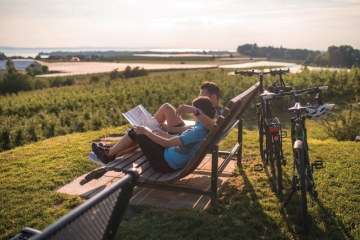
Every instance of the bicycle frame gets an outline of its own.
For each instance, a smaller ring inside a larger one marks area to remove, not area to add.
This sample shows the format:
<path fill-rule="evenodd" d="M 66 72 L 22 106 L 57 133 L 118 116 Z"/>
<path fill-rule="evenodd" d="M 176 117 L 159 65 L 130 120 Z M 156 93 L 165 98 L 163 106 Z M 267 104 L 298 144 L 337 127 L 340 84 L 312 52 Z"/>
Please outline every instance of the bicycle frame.
<path fill-rule="evenodd" d="M 316 194 L 314 190 L 315 186 L 310 160 L 309 153 L 309 149 L 307 139 L 306 117 L 301 115 L 301 110 L 294 112 L 295 116 L 291 118 L 291 137 L 293 149 L 293 156 L 295 156 L 295 150 L 301 148 L 304 153 L 304 164 L 306 172 L 308 187 L 308 189 L 311 194 L 311 203 L 313 206 L 314 198 L 313 198 Z M 295 105 L 298 104 L 300 105 L 299 100 L 299 96 L 295 96 Z M 321 98 L 319 100 L 321 103 Z M 284 208 L 286 205 L 284 203 Z M 295 160 L 294 163 L 295 166 Z"/>
<path fill-rule="evenodd" d="M 272 175 L 276 191 L 278 194 L 281 193 L 283 187 L 282 184 L 282 165 L 286 163 L 283 157 L 282 142 L 281 125 L 279 121 L 276 117 L 271 114 L 270 101 L 263 99 L 260 95 L 260 103 L 257 104 L 257 112 L 259 136 L 260 153 L 263 163 L 270 166 L 271 175 Z M 263 85 L 264 79 L 264 75 L 270 74 L 271 76 L 275 76 L 280 75 L 280 86 L 276 86 L 276 82 L 271 85 L 267 88 L 274 92 L 284 91 L 288 91 L 293 88 L 286 86 L 282 78 L 282 74 L 288 73 L 290 69 L 286 70 L 281 70 L 281 69 L 277 71 L 261 72 L 247 71 L 243 72 L 235 70 L 234 73 L 240 75 L 249 76 L 258 75 L 260 84 L 260 93 L 262 94 L 264 91 Z M 262 170 L 263 168 L 260 163 L 255 166 L 255 170 Z M 265 141 L 263 140 L 265 135 Z"/>

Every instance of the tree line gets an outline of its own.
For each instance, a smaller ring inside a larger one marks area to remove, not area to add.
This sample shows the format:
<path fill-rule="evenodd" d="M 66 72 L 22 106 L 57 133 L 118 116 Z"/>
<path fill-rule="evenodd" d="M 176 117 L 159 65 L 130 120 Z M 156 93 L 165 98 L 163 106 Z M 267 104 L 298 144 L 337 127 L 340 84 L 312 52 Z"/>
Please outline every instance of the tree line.
<path fill-rule="evenodd" d="M 257 57 L 258 58 L 277 59 L 294 60 L 300 60 L 305 61 L 308 57 L 310 55 L 315 57 L 316 56 L 322 53 L 319 52 L 321 51 L 314 51 L 303 49 L 289 49 L 281 47 L 280 48 L 276 48 L 271 46 L 265 47 L 259 47 L 256 43 L 254 44 L 247 44 L 240 46 L 238 46 L 237 51 L 239 53 L 253 58 Z"/>
<path fill-rule="evenodd" d="M 350 68 L 354 66 L 356 67 L 360 66 L 360 50 L 348 45 L 334 46 L 330 46 L 324 54 L 319 51 L 314 51 L 303 49 L 289 49 L 281 47 L 277 48 L 269 46 L 267 47 L 260 47 L 256 44 L 248 44 L 242 45 L 237 48 L 238 53 L 254 58 L 257 57 L 263 58 L 267 58 L 268 60 L 275 59 L 291 60 L 302 61 L 302 65 L 310 65 L 327 67 L 331 67 Z"/>
<path fill-rule="evenodd" d="M 309 65 L 313 64 L 319 66 L 324 66 L 344 68 L 350 68 L 354 66 L 356 67 L 360 66 L 360 51 L 359 49 L 355 49 L 352 47 L 348 45 L 343 45 L 338 47 L 336 46 L 329 46 L 326 53 L 315 56 L 309 56 L 309 57 L 304 63 L 305 65 Z"/>

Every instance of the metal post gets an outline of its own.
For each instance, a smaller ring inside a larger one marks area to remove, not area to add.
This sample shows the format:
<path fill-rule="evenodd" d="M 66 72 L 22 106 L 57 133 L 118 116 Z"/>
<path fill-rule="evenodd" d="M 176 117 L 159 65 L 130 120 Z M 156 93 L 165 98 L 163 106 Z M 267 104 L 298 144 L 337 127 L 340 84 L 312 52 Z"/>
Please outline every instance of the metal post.
<path fill-rule="evenodd" d="M 239 166 L 241 165 L 242 155 L 243 136 L 243 124 L 242 119 L 239 119 L 238 126 L 238 143 L 240 144 L 239 148 L 237 152 L 237 165 Z"/>
<path fill-rule="evenodd" d="M 212 160 L 211 179 L 211 203 L 213 206 L 216 202 L 217 198 L 217 190 L 218 166 L 218 147 L 219 146 L 215 145 L 212 150 Z"/>

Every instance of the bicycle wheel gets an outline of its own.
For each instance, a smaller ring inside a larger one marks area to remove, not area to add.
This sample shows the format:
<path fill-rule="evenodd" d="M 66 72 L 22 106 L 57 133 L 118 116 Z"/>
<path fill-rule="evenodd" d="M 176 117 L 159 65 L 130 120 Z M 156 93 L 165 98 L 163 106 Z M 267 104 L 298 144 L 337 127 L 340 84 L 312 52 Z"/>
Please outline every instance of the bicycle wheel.
<path fill-rule="evenodd" d="M 260 108 L 260 113 L 258 117 L 258 127 L 259 141 L 259 145 L 260 155 L 262 160 L 265 166 L 267 163 L 267 161 L 265 156 L 266 144 L 265 130 L 264 125 L 264 116 L 262 111 Z"/>
<path fill-rule="evenodd" d="M 276 190 L 276 193 L 279 194 L 282 192 L 282 167 L 281 162 L 280 145 L 279 140 L 273 142 L 274 146 L 273 152 L 273 156 L 271 159 L 272 169 L 272 173 L 275 186 Z"/>
<path fill-rule="evenodd" d="M 303 222 L 304 232 L 307 233 L 308 233 L 308 220 L 307 222 L 308 215 L 307 202 L 306 191 L 307 193 L 306 184 L 305 166 L 305 162 L 303 149 L 296 149 L 296 151 L 295 160 L 298 161 L 299 165 L 298 174 L 299 172 L 300 182 L 301 198 L 302 210 Z"/>

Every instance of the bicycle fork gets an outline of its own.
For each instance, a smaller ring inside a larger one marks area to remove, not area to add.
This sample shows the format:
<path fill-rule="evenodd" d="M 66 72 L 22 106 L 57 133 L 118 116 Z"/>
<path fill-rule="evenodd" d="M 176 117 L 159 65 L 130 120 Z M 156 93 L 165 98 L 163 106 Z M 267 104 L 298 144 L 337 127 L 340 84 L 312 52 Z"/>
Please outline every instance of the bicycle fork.
<path fill-rule="evenodd" d="M 312 171 L 310 167 L 309 160 L 307 145 L 306 143 L 300 140 L 296 140 L 293 147 L 294 153 L 294 159 L 296 159 L 293 166 L 292 176 L 291 191 L 283 205 L 283 208 L 285 208 L 291 199 L 293 195 L 296 191 L 300 190 L 301 186 L 300 176 L 299 174 L 295 174 L 295 170 L 299 171 L 299 159 L 297 155 L 296 157 L 297 152 L 296 149 L 302 149 L 305 154 L 304 155 L 304 159 L 303 159 L 305 167 L 305 177 L 306 191 L 309 192 L 311 206 L 315 205 L 314 204 L 314 200 L 316 200 L 318 196 L 318 194 L 316 190 L 315 189 L 315 184 Z"/>

